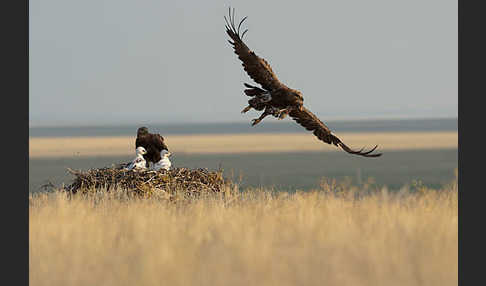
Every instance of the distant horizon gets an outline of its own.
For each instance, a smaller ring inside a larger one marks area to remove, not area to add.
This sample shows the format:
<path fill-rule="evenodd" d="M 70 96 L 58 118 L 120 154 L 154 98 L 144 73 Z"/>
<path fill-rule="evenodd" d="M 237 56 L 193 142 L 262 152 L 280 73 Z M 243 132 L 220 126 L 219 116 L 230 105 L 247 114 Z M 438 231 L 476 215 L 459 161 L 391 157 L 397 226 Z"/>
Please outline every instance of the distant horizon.
<path fill-rule="evenodd" d="M 273 120 L 265 123 L 252 127 L 249 122 L 240 121 L 236 122 L 223 122 L 159 123 L 137 124 L 132 123 L 112 125 L 93 125 L 71 126 L 45 126 L 29 127 L 29 138 L 42 137 L 105 137 L 130 136 L 135 134 L 137 128 L 141 126 L 146 126 L 152 132 L 168 135 L 185 134 L 256 134 L 285 133 L 306 133 L 307 131 L 294 121 L 283 121 Z M 370 132 L 372 133 L 381 132 L 442 132 L 447 131 L 458 132 L 458 118 L 423 118 L 419 119 L 415 118 L 399 119 L 369 119 L 363 120 L 329 120 L 324 123 L 334 132 L 341 133 L 349 132 L 354 133 Z"/>
<path fill-rule="evenodd" d="M 190 121 L 171 121 L 167 122 L 159 121 L 146 121 L 142 122 L 130 121 L 108 122 L 96 123 L 87 123 L 85 122 L 57 124 L 42 122 L 44 123 L 33 124 L 29 120 L 29 128 L 53 128 L 60 127 L 58 128 L 73 127 L 111 127 L 137 125 L 165 125 L 169 126 L 186 125 L 195 125 L 199 124 L 203 125 L 214 124 L 237 124 L 246 123 L 250 124 L 251 119 L 256 116 L 250 116 L 246 118 L 239 120 L 213 121 L 210 120 L 206 121 L 196 120 Z M 422 116 L 412 117 L 408 116 L 399 117 L 401 116 L 389 117 L 385 116 L 367 117 L 331 117 L 331 116 L 326 119 L 321 119 L 324 123 L 329 122 L 376 121 L 415 120 L 440 120 L 444 119 L 448 120 L 457 119 L 458 121 L 458 116 Z M 274 118 L 268 118 L 260 124 L 264 124 L 266 122 L 279 123 L 284 124 L 288 120 L 295 122 L 289 118 L 282 120 L 278 120 Z"/>

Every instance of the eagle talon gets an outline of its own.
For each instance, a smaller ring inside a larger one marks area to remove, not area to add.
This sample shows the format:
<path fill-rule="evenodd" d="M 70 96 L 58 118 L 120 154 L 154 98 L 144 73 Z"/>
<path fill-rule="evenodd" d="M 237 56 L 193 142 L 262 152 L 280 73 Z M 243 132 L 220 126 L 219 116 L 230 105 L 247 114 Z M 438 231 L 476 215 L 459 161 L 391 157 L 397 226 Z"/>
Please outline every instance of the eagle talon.
<path fill-rule="evenodd" d="M 245 107 L 241 112 L 242 113 L 246 113 L 247 112 L 252 108 L 250 104 L 249 106 Z"/>
<path fill-rule="evenodd" d="M 261 122 L 261 119 L 257 118 L 258 119 L 254 119 L 251 121 L 251 125 L 254 126 L 260 122 Z"/>

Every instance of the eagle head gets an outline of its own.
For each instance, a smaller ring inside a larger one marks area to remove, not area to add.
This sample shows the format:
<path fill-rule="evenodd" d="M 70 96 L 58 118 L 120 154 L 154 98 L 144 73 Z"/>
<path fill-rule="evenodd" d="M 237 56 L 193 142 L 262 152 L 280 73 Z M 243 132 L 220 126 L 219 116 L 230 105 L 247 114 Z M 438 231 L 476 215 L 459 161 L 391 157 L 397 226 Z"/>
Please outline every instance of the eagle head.
<path fill-rule="evenodd" d="M 139 129 L 138 127 L 137 133 L 137 137 L 139 137 L 139 136 L 148 134 L 148 128 L 146 127 L 140 127 Z"/>

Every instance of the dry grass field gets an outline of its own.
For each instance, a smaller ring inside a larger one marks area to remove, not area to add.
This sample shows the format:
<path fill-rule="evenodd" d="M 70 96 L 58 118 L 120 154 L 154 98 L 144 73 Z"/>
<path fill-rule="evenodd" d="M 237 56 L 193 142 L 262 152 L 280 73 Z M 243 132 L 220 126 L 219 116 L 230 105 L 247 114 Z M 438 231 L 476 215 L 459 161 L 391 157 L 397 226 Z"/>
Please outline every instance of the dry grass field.
<path fill-rule="evenodd" d="M 124 196 L 101 194 L 97 196 L 68 198 L 62 192 L 30 194 L 29 217 L 30 238 L 29 255 L 30 285 L 293 285 L 414 285 L 458 285 L 458 195 L 457 183 L 438 191 L 418 187 L 414 192 L 407 191 L 392 193 L 385 190 L 370 191 L 324 181 L 320 190 L 292 193 L 272 193 L 267 190 L 248 190 L 223 197 L 207 197 L 199 200 L 168 202 L 161 199 L 130 199 Z"/>
<path fill-rule="evenodd" d="M 311 151 L 337 151 L 341 149 L 323 143 L 315 138 L 311 133 L 273 133 L 271 134 L 232 134 L 176 135 L 166 136 L 166 141 L 172 153 L 199 154 L 217 154 L 266 152 L 264 153 L 278 152 Z M 92 156 L 108 156 L 133 155 L 135 147 L 135 137 L 51 137 L 29 138 L 29 157 L 33 158 Z M 458 136 L 457 132 L 447 131 L 437 132 L 413 132 L 347 133 L 335 134 L 349 146 L 354 148 L 371 147 L 378 144 L 380 150 L 393 150 L 444 149 L 457 148 Z"/>

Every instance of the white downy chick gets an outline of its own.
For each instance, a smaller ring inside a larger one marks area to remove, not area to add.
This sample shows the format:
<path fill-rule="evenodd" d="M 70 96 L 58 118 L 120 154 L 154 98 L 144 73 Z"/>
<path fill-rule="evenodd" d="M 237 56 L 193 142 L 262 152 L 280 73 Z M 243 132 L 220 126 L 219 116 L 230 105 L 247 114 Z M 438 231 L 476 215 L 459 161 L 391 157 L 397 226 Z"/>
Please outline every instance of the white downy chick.
<path fill-rule="evenodd" d="M 132 162 L 131 162 L 127 168 L 128 169 L 130 170 L 135 169 L 146 169 L 146 161 L 143 156 L 143 155 L 147 153 L 147 152 L 145 148 L 140 146 L 136 150 L 136 156 Z"/>
<path fill-rule="evenodd" d="M 153 165 L 152 168 L 152 169 L 157 171 L 158 170 L 162 169 L 169 170 L 171 166 L 171 161 L 170 163 L 169 157 L 171 154 L 170 152 L 164 149 L 164 150 L 161 151 L 161 160 Z"/>

